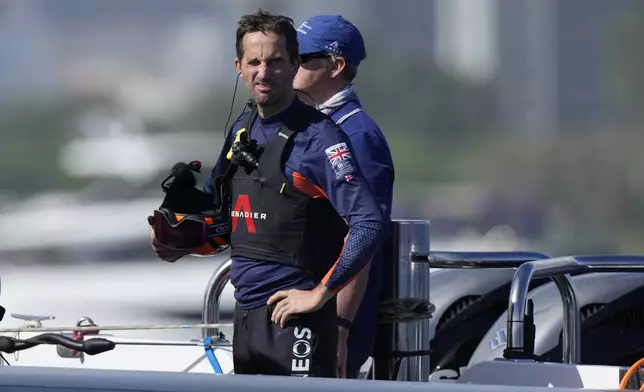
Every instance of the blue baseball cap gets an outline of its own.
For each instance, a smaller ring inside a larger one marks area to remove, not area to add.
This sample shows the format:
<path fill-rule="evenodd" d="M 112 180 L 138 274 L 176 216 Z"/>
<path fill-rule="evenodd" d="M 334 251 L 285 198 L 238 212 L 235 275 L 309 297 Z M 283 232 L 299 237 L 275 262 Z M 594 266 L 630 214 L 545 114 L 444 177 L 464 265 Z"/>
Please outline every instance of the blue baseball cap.
<path fill-rule="evenodd" d="M 310 18 L 303 22 L 297 29 L 297 34 L 300 55 L 322 52 L 337 56 L 341 56 L 350 64 L 357 66 L 367 57 L 363 38 L 357 27 L 350 22 L 339 15 L 318 15 Z"/>

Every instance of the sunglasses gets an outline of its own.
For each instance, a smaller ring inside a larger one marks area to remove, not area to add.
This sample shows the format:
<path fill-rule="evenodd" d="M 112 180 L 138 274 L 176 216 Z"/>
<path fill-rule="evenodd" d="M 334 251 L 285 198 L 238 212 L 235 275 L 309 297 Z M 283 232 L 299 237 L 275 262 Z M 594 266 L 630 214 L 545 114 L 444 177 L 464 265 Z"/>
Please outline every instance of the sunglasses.
<path fill-rule="evenodd" d="M 311 53 L 300 55 L 301 63 L 306 63 L 311 61 L 315 59 L 322 59 L 329 58 L 332 56 L 325 52 L 314 52 L 316 53 Z"/>

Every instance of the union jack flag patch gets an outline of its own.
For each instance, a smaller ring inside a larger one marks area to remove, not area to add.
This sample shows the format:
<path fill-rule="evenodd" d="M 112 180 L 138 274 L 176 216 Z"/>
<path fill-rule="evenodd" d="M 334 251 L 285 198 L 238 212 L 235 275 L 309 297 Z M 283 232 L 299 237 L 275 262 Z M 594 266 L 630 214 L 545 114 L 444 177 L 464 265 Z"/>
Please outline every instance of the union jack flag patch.
<path fill-rule="evenodd" d="M 352 159 L 352 155 L 346 143 L 342 142 L 334 145 L 326 149 L 325 152 L 338 179 L 343 178 L 349 181 L 352 176 L 347 176 L 352 173 L 354 167 Z"/>

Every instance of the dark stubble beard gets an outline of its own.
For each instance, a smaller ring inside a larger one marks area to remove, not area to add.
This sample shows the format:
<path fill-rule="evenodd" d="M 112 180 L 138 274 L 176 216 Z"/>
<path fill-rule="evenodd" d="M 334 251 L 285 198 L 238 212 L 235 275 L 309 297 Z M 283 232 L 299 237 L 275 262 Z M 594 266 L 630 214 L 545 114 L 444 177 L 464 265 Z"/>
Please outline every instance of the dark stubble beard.
<path fill-rule="evenodd" d="M 276 111 L 283 105 L 285 105 L 287 100 L 289 99 L 288 88 L 280 89 L 277 94 L 263 95 L 262 100 L 257 100 L 257 96 L 255 98 L 258 105 L 265 109 L 266 112 L 272 112 Z M 294 98 L 295 94 L 292 95 Z"/>

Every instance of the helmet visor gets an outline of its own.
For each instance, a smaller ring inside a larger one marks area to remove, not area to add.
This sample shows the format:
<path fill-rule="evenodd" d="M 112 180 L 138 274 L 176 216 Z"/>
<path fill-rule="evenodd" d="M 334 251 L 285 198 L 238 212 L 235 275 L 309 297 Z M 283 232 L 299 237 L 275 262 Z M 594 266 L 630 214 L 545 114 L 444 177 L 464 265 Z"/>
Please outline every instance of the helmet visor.
<path fill-rule="evenodd" d="M 207 242 L 208 226 L 206 222 L 187 217 L 176 219 L 181 215 L 176 215 L 172 218 L 166 211 L 154 210 L 154 232 L 157 240 L 170 249 L 179 250 L 192 250 L 201 246 Z"/>

